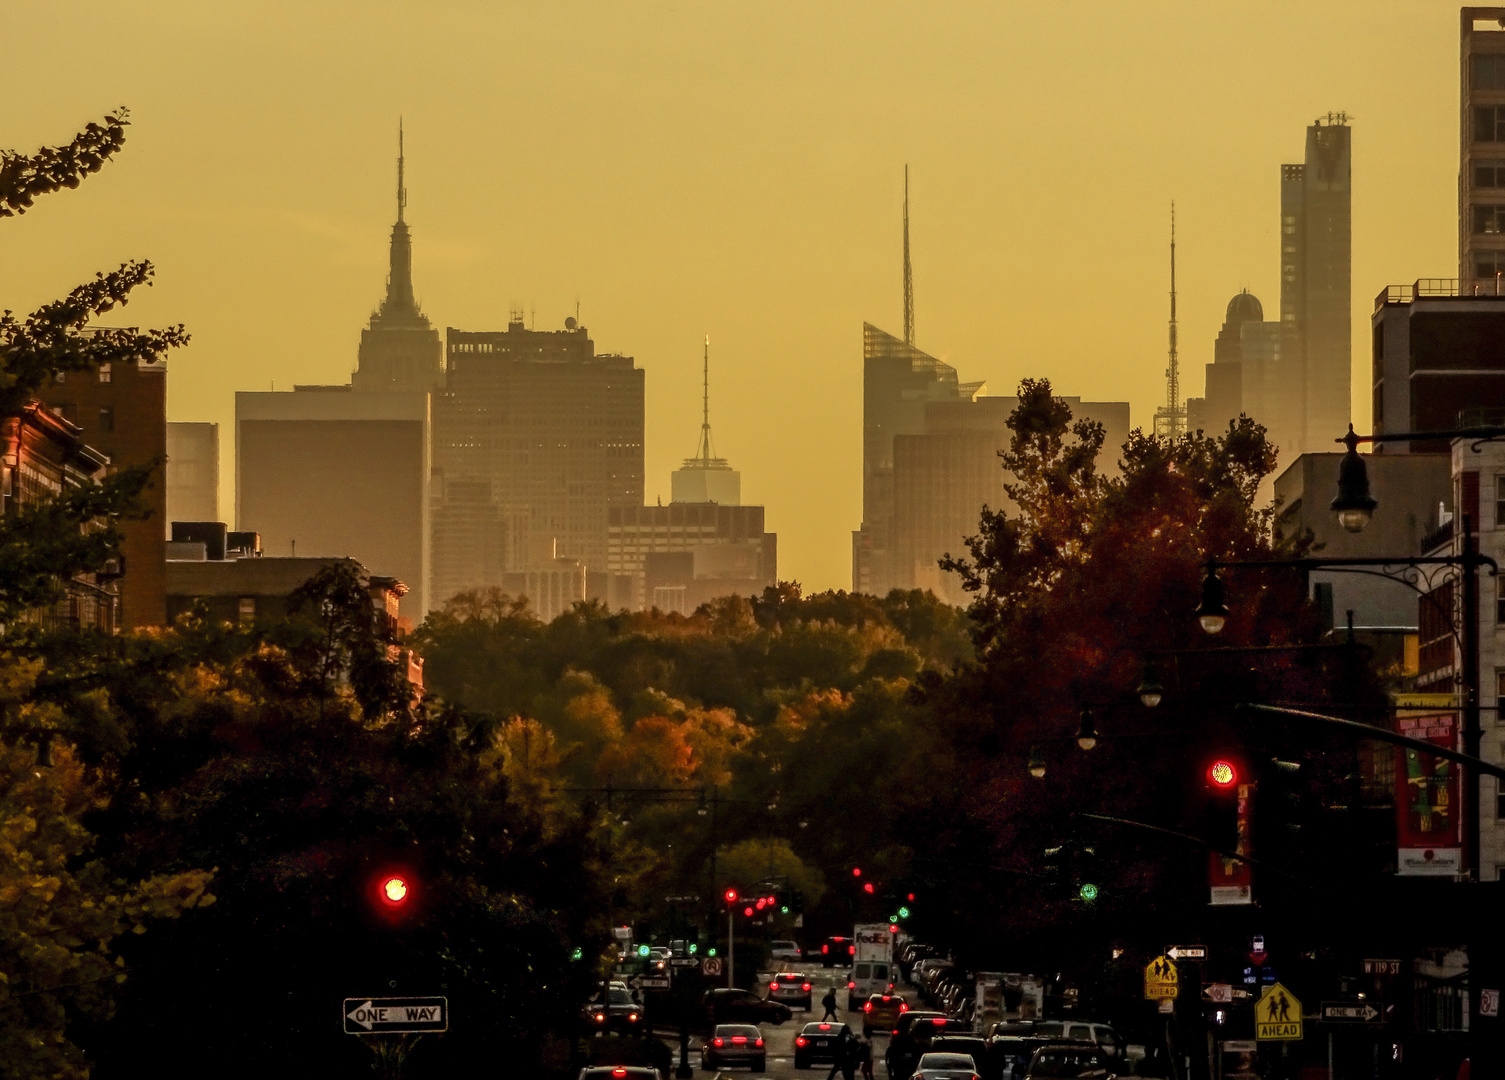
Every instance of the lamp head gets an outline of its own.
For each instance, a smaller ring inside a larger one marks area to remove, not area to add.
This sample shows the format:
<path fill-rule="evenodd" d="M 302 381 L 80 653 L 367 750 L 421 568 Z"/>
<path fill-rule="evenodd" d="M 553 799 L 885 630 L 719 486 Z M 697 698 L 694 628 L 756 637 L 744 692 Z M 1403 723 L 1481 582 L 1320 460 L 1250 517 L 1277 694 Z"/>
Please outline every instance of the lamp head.
<path fill-rule="evenodd" d="M 1217 634 L 1225 627 L 1228 611 L 1224 599 L 1223 587 L 1217 575 L 1215 564 L 1210 562 L 1203 582 L 1201 603 L 1196 613 L 1203 630 L 1209 634 Z"/>
<path fill-rule="evenodd" d="M 1159 705 L 1163 697 L 1164 689 L 1160 682 L 1152 660 L 1146 659 L 1143 675 L 1136 691 L 1143 705 L 1147 708 L 1153 708 Z"/>
<path fill-rule="evenodd" d="M 1043 778 L 1046 773 L 1046 763 L 1038 747 L 1032 747 L 1028 764 L 1028 768 L 1030 775 L 1038 779 Z"/>
<path fill-rule="evenodd" d="M 1348 435 L 1343 439 L 1348 449 L 1340 461 L 1337 493 L 1330 505 L 1340 525 L 1348 532 L 1357 533 L 1363 530 L 1370 521 L 1377 502 L 1371 494 L 1364 457 L 1357 452 L 1358 439 L 1350 423 Z"/>
<path fill-rule="evenodd" d="M 1098 742 L 1095 727 L 1095 720 L 1090 709 L 1084 708 L 1081 713 L 1079 730 L 1075 739 L 1080 749 L 1087 751 L 1094 749 Z"/>

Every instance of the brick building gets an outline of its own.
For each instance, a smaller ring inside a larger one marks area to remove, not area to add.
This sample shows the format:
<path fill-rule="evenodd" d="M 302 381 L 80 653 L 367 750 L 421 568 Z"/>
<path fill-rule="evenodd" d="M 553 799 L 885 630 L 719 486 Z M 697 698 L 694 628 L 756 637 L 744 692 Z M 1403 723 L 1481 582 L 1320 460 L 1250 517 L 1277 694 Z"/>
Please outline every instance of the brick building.
<path fill-rule="evenodd" d="M 111 470 L 156 462 L 152 482 L 142 497 L 147 513 L 142 519 L 122 521 L 124 566 L 121 587 L 120 626 L 125 629 L 163 625 L 166 620 L 165 592 L 166 486 L 164 467 L 167 454 L 166 365 L 161 361 L 105 366 L 96 371 L 61 373 L 39 393 L 44 404 L 80 429 L 80 440 L 107 456 Z"/>

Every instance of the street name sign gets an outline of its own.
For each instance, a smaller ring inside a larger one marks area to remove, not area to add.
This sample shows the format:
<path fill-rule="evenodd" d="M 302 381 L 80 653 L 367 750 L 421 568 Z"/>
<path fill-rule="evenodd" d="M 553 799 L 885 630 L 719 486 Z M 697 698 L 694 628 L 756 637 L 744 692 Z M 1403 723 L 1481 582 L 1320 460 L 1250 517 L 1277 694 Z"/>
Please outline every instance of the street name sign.
<path fill-rule="evenodd" d="M 344 1033 L 357 1035 L 371 1035 L 391 1033 L 442 1032 L 448 1030 L 448 1012 L 447 997 L 406 997 L 350 998 L 344 999 Z"/>
<path fill-rule="evenodd" d="M 1256 1039 L 1264 1041 L 1294 1041 L 1303 1039 L 1302 1004 L 1294 995 L 1278 981 L 1265 988 L 1256 1008 L 1255 1021 Z"/>
<path fill-rule="evenodd" d="M 1394 976 L 1400 974 L 1401 961 L 1397 959 L 1363 959 L 1364 974 Z"/>
<path fill-rule="evenodd" d="M 1173 960 L 1205 960 L 1207 956 L 1207 950 L 1205 946 L 1179 946 L 1170 948 L 1166 955 Z"/>
<path fill-rule="evenodd" d="M 1345 1001 L 1341 1002 L 1324 1002 L 1321 1006 L 1321 1019 L 1326 1022 L 1373 1023 L 1377 1022 L 1381 1015 L 1380 1010 L 1367 1001 Z"/>
<path fill-rule="evenodd" d="M 671 984 L 671 978 L 666 974 L 657 976 L 641 975 L 632 977 L 628 982 L 631 987 L 639 989 L 668 989 Z"/>
<path fill-rule="evenodd" d="M 1169 957 L 1161 955 L 1144 968 L 1144 999 L 1149 1000 L 1162 1001 L 1174 999 L 1178 996 L 1179 978 L 1175 963 Z"/>
<path fill-rule="evenodd" d="M 669 960 L 670 967 L 698 967 L 701 963 L 700 958 L 692 957 L 674 957 Z"/>

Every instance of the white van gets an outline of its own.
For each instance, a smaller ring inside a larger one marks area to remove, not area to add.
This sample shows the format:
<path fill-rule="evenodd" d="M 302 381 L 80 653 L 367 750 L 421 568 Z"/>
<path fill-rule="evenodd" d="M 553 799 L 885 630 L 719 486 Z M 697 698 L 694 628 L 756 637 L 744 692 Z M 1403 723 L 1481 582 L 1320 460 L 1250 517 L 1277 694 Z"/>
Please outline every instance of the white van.
<path fill-rule="evenodd" d="M 883 994 L 894 990 L 897 973 L 893 964 L 888 960 L 858 961 L 847 975 L 847 1010 L 852 1011 L 859 1010 L 872 994 Z"/>

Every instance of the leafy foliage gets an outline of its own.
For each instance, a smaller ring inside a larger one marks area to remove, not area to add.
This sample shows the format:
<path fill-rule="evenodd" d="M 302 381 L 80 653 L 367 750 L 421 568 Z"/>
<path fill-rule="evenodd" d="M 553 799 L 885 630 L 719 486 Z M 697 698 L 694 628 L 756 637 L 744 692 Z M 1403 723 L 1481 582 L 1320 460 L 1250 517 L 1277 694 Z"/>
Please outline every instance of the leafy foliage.
<path fill-rule="evenodd" d="M 54 192 L 63 188 L 76 188 L 83 177 L 99 170 L 123 145 L 129 112 L 124 106 L 105 116 L 103 123 L 90 123 L 66 145 L 40 148 L 34 155 L 25 155 L 12 151 L 0 151 L 0 217 L 18 216 L 31 207 L 36 196 Z"/>

